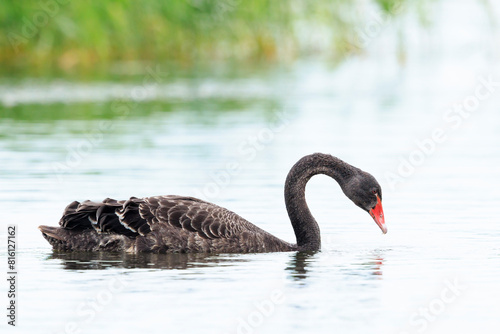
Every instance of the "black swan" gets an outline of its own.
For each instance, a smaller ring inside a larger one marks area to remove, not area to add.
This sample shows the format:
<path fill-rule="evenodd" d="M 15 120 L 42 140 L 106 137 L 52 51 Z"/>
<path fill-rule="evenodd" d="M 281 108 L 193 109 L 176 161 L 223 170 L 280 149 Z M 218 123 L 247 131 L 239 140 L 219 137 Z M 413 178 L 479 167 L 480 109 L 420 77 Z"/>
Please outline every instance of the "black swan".
<path fill-rule="evenodd" d="M 75 201 L 67 206 L 59 223 L 61 227 L 40 226 L 43 235 L 56 251 L 113 251 L 167 253 L 189 252 L 208 253 L 239 253 L 295 251 L 315 251 L 321 248 L 320 230 L 307 205 L 305 198 L 305 187 L 309 179 L 315 174 L 326 174 L 337 181 L 345 195 L 361 208 L 371 215 L 384 234 L 387 232 L 381 201 L 382 197 L 381 188 L 373 176 L 331 155 L 316 153 L 302 158 L 291 169 L 285 182 L 285 198 L 286 206 L 297 240 L 297 244 L 288 243 L 272 235 L 225 208 L 195 198 L 171 195 L 140 198 L 133 197 L 128 200 L 119 201 L 108 198 L 101 202 L 85 201 L 81 203 Z"/>

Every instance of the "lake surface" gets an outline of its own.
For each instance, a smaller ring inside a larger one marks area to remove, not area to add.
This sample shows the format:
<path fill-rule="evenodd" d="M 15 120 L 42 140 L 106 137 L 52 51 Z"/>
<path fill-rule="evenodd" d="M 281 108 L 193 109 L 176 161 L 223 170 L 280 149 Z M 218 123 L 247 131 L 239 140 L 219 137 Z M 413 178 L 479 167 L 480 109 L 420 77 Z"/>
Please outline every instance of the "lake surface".
<path fill-rule="evenodd" d="M 6 116 L 0 122 L 0 199 L 3 218 L 0 239 L 7 240 L 7 224 L 18 224 L 18 333 L 91 333 L 148 331 L 154 333 L 413 333 L 498 333 L 500 326 L 500 222 L 497 215 L 500 202 L 500 88 L 495 82 L 500 80 L 495 50 L 481 34 L 489 28 L 475 20 L 459 21 L 472 9 L 461 3 L 452 16 L 471 32 L 459 39 L 445 22 L 429 30 L 429 41 L 407 41 L 408 54 L 404 66 L 383 55 L 391 38 L 390 30 L 372 42 L 365 57 L 353 57 L 334 69 L 310 61 L 290 69 L 234 78 L 169 79 L 146 87 L 141 82 L 93 84 L 31 81 L 0 84 L 1 108 L 16 108 L 30 117 Z M 283 186 L 287 172 L 301 156 L 315 152 L 330 153 L 374 175 L 381 184 L 388 234 L 383 236 L 371 217 L 350 202 L 331 178 L 316 175 L 307 186 L 307 201 L 321 228 L 323 249 L 318 253 L 130 255 L 53 252 L 38 230 L 37 225 L 56 225 L 65 206 L 73 200 L 138 197 L 165 194 L 191 195 L 212 201 L 237 213 L 284 240 L 296 241 L 284 207 Z M 131 103 L 116 106 L 111 102 L 122 97 Z M 93 117 L 80 117 L 90 110 L 99 110 Z M 455 104 L 462 105 L 462 113 L 452 111 Z M 2 329 L 13 330 L 3 319 Z M 2 263 L 7 251 L 2 246 Z M 3 279 L 2 291 L 9 289 Z"/>

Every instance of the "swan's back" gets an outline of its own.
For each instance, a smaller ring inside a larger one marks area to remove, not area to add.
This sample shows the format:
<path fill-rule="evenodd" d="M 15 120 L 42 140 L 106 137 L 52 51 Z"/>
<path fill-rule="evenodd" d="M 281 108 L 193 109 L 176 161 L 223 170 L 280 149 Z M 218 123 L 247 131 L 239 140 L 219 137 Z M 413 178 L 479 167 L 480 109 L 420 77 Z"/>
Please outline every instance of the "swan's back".
<path fill-rule="evenodd" d="M 235 213 L 220 206 L 194 198 L 171 195 L 142 198 L 133 197 L 125 201 L 119 201 L 108 198 L 101 202 L 85 201 L 81 203 L 75 201 L 67 206 L 60 221 L 60 227 L 39 226 L 43 234 L 55 250 L 151 252 L 158 253 L 187 252 L 212 252 L 227 253 L 288 251 L 296 249 L 296 246 L 277 238 L 247 221 Z"/>

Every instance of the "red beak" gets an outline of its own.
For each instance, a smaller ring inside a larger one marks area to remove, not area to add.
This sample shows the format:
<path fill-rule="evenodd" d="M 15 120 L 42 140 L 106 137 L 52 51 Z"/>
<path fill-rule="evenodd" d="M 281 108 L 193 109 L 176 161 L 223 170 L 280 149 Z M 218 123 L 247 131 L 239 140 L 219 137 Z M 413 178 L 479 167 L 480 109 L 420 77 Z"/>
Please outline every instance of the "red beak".
<path fill-rule="evenodd" d="M 387 232 L 387 228 L 385 224 L 384 214 L 380 197 L 377 194 L 377 203 L 375 207 L 369 211 L 370 214 L 384 234 L 388 233 Z"/>

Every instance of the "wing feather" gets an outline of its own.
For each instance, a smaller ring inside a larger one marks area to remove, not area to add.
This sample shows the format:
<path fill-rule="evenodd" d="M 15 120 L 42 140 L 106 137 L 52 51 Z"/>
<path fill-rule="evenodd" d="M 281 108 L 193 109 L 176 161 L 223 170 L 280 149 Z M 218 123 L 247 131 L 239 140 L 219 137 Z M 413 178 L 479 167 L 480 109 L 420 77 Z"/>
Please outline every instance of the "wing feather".
<path fill-rule="evenodd" d="M 101 202 L 85 201 L 81 203 L 74 201 L 67 206 L 59 223 L 63 228 L 79 230 L 88 229 L 94 229 L 99 233 L 112 233 L 134 238 L 147 235 L 158 226 L 168 227 L 172 232 L 181 231 L 195 233 L 204 239 L 228 238 L 247 224 L 245 220 L 228 210 L 213 204 L 195 198 L 170 195 L 141 198 L 132 197 L 125 201 L 119 201 L 107 198 Z"/>
<path fill-rule="evenodd" d="M 231 231 L 239 224 L 234 224 L 235 220 L 240 220 L 239 223 L 246 224 L 247 222 L 239 216 L 228 210 L 218 206 L 195 198 L 170 195 L 171 196 L 165 196 L 149 197 L 144 199 L 145 204 L 150 208 L 151 215 L 142 214 L 143 217 L 148 217 L 148 223 L 153 229 L 155 224 L 162 223 L 177 229 L 181 229 L 188 232 L 196 233 L 201 237 L 205 239 L 210 239 L 227 238 L 232 235 Z"/>

